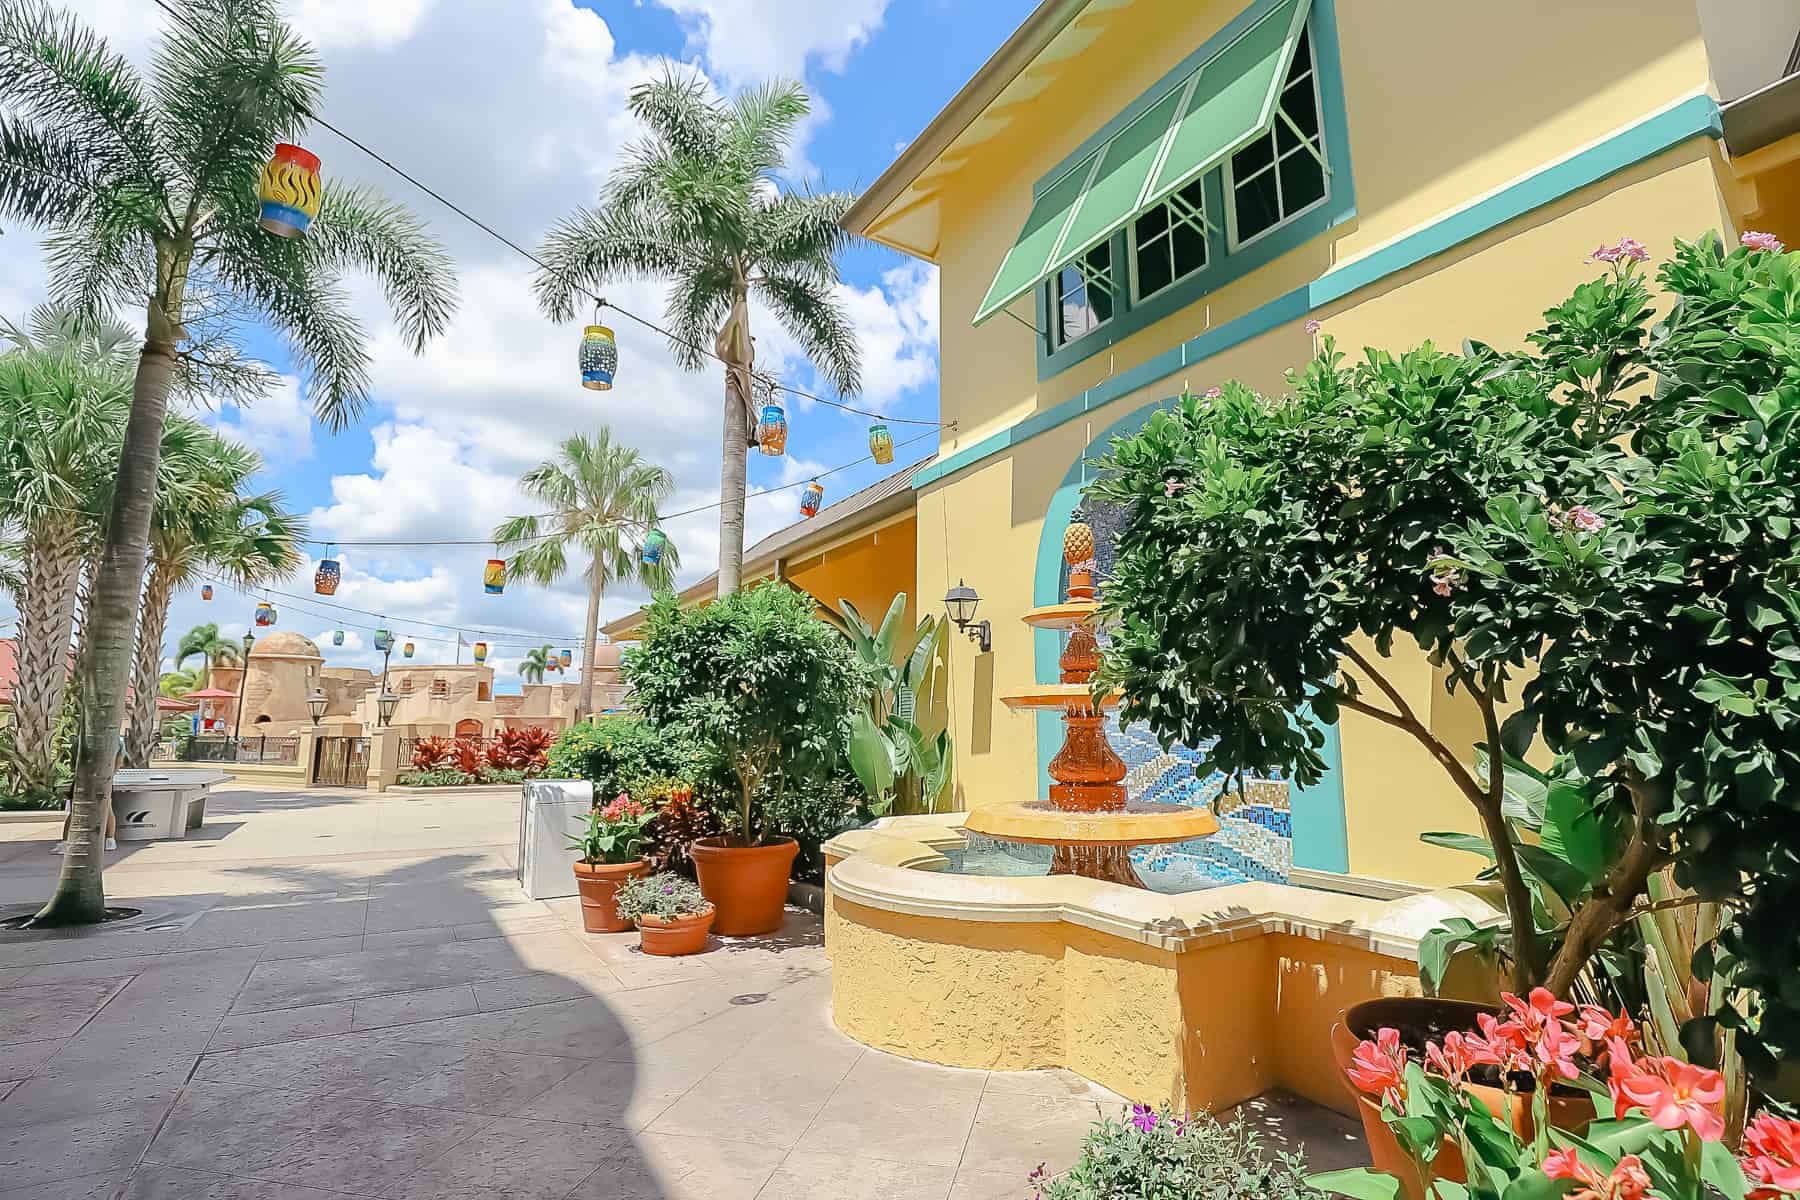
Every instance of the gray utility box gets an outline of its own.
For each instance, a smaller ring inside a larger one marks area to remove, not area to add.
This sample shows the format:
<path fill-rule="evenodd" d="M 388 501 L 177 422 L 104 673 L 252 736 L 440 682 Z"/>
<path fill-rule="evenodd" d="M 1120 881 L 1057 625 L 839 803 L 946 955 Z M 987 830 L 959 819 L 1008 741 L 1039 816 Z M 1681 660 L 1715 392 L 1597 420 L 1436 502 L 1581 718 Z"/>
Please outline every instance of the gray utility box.
<path fill-rule="evenodd" d="M 593 805 L 593 787 L 589 781 L 536 779 L 523 783 L 520 809 L 519 880 L 528 899 L 545 899 L 574 895 L 577 891 L 572 867 L 578 856 L 567 839 L 584 828 Z"/>
<path fill-rule="evenodd" d="M 206 795 L 212 786 L 231 778 L 225 771 L 208 768 L 177 769 L 165 770 L 123 770 L 115 773 L 111 801 L 117 825 L 117 838 L 122 841 L 181 839 L 191 830 L 200 828 L 204 820 Z"/>

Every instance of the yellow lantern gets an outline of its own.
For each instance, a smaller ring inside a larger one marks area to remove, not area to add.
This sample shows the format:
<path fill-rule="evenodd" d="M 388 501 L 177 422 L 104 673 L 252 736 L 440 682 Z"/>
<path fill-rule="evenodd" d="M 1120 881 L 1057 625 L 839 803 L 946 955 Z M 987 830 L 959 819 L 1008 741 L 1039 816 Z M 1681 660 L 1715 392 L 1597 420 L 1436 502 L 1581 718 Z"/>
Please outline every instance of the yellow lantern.
<path fill-rule="evenodd" d="M 414 642 L 408 641 L 403 644 L 403 658 L 410 659 L 413 657 L 415 650 Z"/>
<path fill-rule="evenodd" d="M 592 390 L 608 390 L 612 388 L 618 362 L 618 352 L 613 332 L 610 328 L 600 325 L 590 325 L 585 327 L 579 355 L 583 386 Z"/>
<path fill-rule="evenodd" d="M 276 146 L 273 157 L 262 169 L 257 194 L 261 205 L 259 225 L 266 230 L 279 236 L 292 239 L 301 238 L 320 209 L 322 193 L 319 158 L 299 146 L 282 143 Z"/>
<path fill-rule="evenodd" d="M 506 564 L 504 559 L 494 558 L 487 560 L 484 572 L 484 587 L 486 594 L 498 595 L 503 593 L 506 581 Z"/>
<path fill-rule="evenodd" d="M 488 655 L 488 643 L 477 641 L 473 647 L 473 653 L 474 661 L 478 664 L 484 663 Z"/>
<path fill-rule="evenodd" d="M 894 459 L 894 442 L 888 427 L 883 423 L 878 423 L 871 426 L 869 433 L 869 444 L 872 455 L 876 463 L 883 465 L 891 464 Z"/>

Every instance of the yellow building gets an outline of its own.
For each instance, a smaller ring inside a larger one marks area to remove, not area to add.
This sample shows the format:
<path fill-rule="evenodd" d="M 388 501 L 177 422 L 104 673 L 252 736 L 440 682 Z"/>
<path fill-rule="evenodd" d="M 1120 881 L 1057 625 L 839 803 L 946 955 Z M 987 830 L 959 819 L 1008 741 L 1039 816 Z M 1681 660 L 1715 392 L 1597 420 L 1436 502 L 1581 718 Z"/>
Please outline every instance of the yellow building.
<path fill-rule="evenodd" d="M 1019 622 L 1026 610 L 1059 597 L 1060 542 L 1095 454 L 1174 396 L 1235 378 L 1268 393 L 1314 351 L 1313 320 L 1345 346 L 1520 342 L 1544 308 L 1595 272 L 1584 260 L 1597 245 L 1629 235 L 1666 254 L 1673 238 L 1759 227 L 1800 245 L 1800 77 L 1795 77 L 1800 8 L 1781 0 L 1472 4 L 1427 0 L 1046 0 L 854 206 L 845 223 L 860 234 L 940 267 L 942 438 L 937 459 L 914 471 L 916 566 L 904 589 L 933 603 L 960 580 L 979 591 L 993 650 L 951 637 L 948 722 L 956 744 L 959 807 L 1030 798 L 1056 737 L 999 704 L 1000 695 L 1055 678 L 1056 638 Z M 1294 867 L 1419 884 L 1468 879 L 1468 858 L 1418 844 L 1422 830 L 1469 827 L 1472 815 L 1416 742 L 1351 714 L 1333 740 L 1330 778 L 1290 798 Z M 1441 735 L 1466 746 L 1476 739 L 1475 715 L 1447 696 L 1422 656 L 1398 652 L 1389 674 Z"/>

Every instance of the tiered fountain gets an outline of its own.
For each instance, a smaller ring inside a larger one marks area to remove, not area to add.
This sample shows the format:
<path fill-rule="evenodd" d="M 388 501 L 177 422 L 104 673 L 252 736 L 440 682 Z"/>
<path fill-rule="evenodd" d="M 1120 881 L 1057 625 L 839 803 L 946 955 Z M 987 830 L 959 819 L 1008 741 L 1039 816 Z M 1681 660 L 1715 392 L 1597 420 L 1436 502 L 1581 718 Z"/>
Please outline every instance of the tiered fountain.
<path fill-rule="evenodd" d="M 1062 710 L 1064 743 L 1048 766 L 1052 782 L 1048 800 L 979 807 L 969 814 L 964 829 L 1002 840 L 1054 846 L 1050 873 L 1084 876 L 1134 887 L 1145 886 L 1131 863 L 1128 851 L 1135 845 L 1181 842 L 1217 833 L 1219 825 L 1210 809 L 1174 804 L 1127 801 L 1125 763 L 1112 748 L 1105 733 L 1105 712 L 1120 705 L 1117 692 L 1096 698 L 1090 684 L 1101 657 L 1094 627 L 1099 607 L 1093 577 L 1094 535 L 1087 524 L 1071 523 L 1064 535 L 1064 557 L 1070 568 L 1066 602 L 1032 609 L 1023 619 L 1031 627 L 1067 631 L 1069 637 L 1060 659 L 1060 681 L 1001 698 L 1013 710 Z"/>

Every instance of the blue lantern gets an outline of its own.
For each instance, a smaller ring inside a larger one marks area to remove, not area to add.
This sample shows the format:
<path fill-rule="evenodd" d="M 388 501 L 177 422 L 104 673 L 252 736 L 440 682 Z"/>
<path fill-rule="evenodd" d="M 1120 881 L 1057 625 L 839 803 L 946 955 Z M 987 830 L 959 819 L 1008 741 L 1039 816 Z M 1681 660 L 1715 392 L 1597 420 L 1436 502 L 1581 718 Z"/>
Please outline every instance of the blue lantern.
<path fill-rule="evenodd" d="M 802 517 L 809 518 L 817 514 L 821 506 L 823 497 L 823 488 L 816 480 L 809 483 L 803 492 L 800 504 L 800 513 Z"/>
<path fill-rule="evenodd" d="M 756 430 L 756 439 L 761 452 L 767 456 L 779 456 L 784 453 L 788 432 L 788 426 L 783 408 L 779 404 L 769 403 L 763 406 Z"/>
<path fill-rule="evenodd" d="M 660 562 L 667 539 L 665 534 L 659 530 L 653 530 L 648 533 L 643 544 L 641 557 L 644 564 L 649 565 L 656 565 Z"/>
<path fill-rule="evenodd" d="M 340 629 L 334 631 L 332 639 L 332 644 L 340 647 L 344 645 L 346 636 L 344 630 Z"/>
<path fill-rule="evenodd" d="M 259 627 L 269 627 L 277 623 L 277 610 L 272 604 L 266 601 L 262 601 L 257 604 L 254 617 L 255 625 Z"/>
<path fill-rule="evenodd" d="M 390 630 L 383 628 L 379 628 L 374 631 L 373 641 L 375 650 L 385 653 L 390 650 L 393 644 L 393 638 Z"/>

